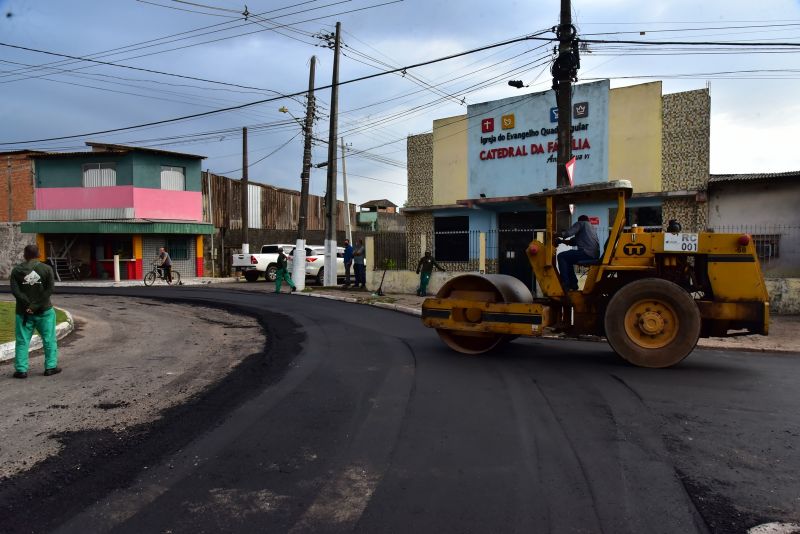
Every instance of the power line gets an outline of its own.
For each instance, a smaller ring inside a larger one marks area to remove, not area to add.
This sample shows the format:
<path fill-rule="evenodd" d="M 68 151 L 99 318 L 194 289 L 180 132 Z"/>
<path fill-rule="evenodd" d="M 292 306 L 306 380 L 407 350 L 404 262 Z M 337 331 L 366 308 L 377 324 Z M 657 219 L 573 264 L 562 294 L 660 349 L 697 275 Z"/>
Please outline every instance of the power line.
<path fill-rule="evenodd" d="M 285 147 L 298 136 L 303 132 L 298 132 L 288 140 L 284 143 L 271 152 L 255 161 L 247 165 L 248 169 L 263 161 L 276 153 Z M 243 168 L 233 170 L 220 173 L 220 174 L 224 175 L 236 172 L 242 171 Z"/>
<path fill-rule="evenodd" d="M 86 133 L 23 141 L 1 142 L 0 146 L 14 145 L 45 142 L 97 135 L 129 130 L 187 120 L 250 107 L 284 98 L 294 97 L 306 94 L 305 90 L 288 94 L 209 111 L 186 115 L 174 118 L 148 122 L 136 125 Z M 407 70 L 437 63 L 472 54 L 478 52 L 530 39 L 535 39 L 543 32 L 529 36 L 495 43 L 407 66 L 371 74 L 340 82 L 339 85 L 345 85 L 379 77 Z M 331 84 L 317 88 L 321 90 L 331 88 Z M 395 0 L 391 3 L 402 0 Z"/>

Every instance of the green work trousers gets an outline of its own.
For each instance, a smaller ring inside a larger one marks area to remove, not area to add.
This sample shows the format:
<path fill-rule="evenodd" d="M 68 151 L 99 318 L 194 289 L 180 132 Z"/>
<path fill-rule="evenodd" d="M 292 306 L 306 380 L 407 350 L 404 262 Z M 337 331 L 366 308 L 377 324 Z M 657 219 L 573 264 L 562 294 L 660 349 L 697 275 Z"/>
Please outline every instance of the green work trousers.
<path fill-rule="evenodd" d="M 428 272 L 422 271 L 420 275 L 420 285 L 418 291 L 419 296 L 425 296 L 427 293 L 427 287 L 431 278 L 432 272 Z"/>
<path fill-rule="evenodd" d="M 45 369 L 51 369 L 57 367 L 58 353 L 56 334 L 56 314 L 53 307 L 39 314 L 25 315 L 16 314 L 15 331 L 16 342 L 15 347 L 15 371 L 28 373 L 29 363 L 29 350 L 30 342 L 35 329 L 42 339 L 45 357 Z"/>
<path fill-rule="evenodd" d="M 291 288 L 295 287 L 290 275 L 288 269 L 278 269 L 276 272 L 276 277 L 275 281 L 276 287 L 275 292 L 279 293 L 281 289 L 282 282 L 286 281 Z"/>

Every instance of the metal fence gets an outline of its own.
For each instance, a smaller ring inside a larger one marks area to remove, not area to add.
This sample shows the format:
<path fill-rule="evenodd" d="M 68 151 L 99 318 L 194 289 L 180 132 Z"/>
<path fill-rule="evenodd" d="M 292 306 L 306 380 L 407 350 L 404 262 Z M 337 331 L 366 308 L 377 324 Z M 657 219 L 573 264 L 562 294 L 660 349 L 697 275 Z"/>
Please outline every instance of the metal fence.
<path fill-rule="evenodd" d="M 473 230 L 434 232 L 390 232 L 373 234 L 375 270 L 415 270 L 418 262 L 426 250 L 430 250 L 439 264 L 449 271 L 475 271 L 482 269 L 489 273 L 497 273 L 501 262 L 523 261 L 525 257 L 518 257 L 533 238 L 542 239 L 542 233 L 546 230 L 539 228 L 511 228 L 482 232 Z M 788 273 L 800 273 L 800 225 L 737 225 L 708 227 L 705 231 L 720 233 L 749 234 L 754 241 L 759 259 L 766 272 L 777 270 Z M 605 247 L 610 231 L 610 227 L 596 227 L 601 247 Z M 658 233 L 663 231 L 661 227 L 644 227 L 645 232 Z"/>
<path fill-rule="evenodd" d="M 722 233 L 747 234 L 753 239 L 758 257 L 765 271 L 769 271 L 777 269 L 800 273 L 800 225 L 783 225 L 766 224 L 762 225 L 726 225 L 710 226 L 707 231 Z"/>

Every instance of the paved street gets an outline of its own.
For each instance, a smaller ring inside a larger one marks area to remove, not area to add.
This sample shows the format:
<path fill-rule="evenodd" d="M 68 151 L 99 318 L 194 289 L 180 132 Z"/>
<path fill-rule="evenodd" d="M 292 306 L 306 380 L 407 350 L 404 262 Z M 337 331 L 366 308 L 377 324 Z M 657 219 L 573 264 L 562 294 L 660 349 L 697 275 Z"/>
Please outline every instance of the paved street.
<path fill-rule="evenodd" d="M 698 350 L 675 369 L 651 370 L 629 367 L 603 343 L 519 339 L 492 356 L 470 358 L 450 351 L 416 318 L 391 311 L 333 301 L 214 288 L 156 288 L 74 289 L 76 293 L 155 297 L 209 303 L 257 316 L 266 333 L 267 349 L 230 372 L 224 393 L 219 387 L 187 402 L 185 409 L 169 411 L 155 424 L 117 435 L 122 444 L 89 441 L 68 444 L 47 468 L 3 482 L 0 486 L 0 531 L 7 532 L 524 532 L 740 532 L 764 522 L 800 520 L 800 454 L 799 355 Z M 260 328 L 231 329 L 232 335 L 263 336 Z M 15 497 L 12 511 L 7 498 L 23 487 L 26 499 Z M 74 362 L 62 360 L 66 376 Z M 53 490 L 53 480 L 70 482 Z M 76 474 L 76 458 L 86 467 Z"/>

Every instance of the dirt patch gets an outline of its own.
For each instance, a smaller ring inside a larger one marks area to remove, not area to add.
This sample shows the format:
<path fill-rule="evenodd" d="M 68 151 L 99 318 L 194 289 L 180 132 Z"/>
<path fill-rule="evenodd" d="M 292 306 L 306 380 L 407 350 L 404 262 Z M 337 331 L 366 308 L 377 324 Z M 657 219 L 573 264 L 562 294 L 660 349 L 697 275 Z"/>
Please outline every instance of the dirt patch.
<path fill-rule="evenodd" d="M 52 377 L 41 376 L 42 358 L 40 353 L 31 358 L 31 371 L 27 380 L 6 379 L 14 369 L 9 365 L 0 366 L 4 385 L 0 391 L 0 405 L 6 407 L 6 417 L 0 420 L 0 479 L 30 469 L 63 447 L 55 435 L 73 432 L 109 430 L 113 434 L 158 418 L 163 410 L 185 401 L 222 377 L 249 355 L 264 351 L 264 332 L 256 319 L 213 308 L 161 303 L 156 311 L 146 299 L 120 299 L 116 297 L 58 296 L 59 304 L 72 312 L 76 322 L 76 332 L 61 345 L 59 363 L 65 372 Z"/>
<path fill-rule="evenodd" d="M 0 478 L 0 532 L 48 532 L 115 489 L 127 487 L 142 470 L 155 465 L 166 456 L 174 454 L 200 435 L 216 425 L 234 408 L 284 375 L 304 339 L 300 329 L 288 318 L 264 311 L 254 321 L 256 331 L 248 342 L 231 340 L 244 334 L 240 331 L 213 339 L 213 343 L 204 344 L 213 355 L 211 362 L 223 361 L 221 378 L 201 385 L 196 380 L 196 366 L 185 365 L 183 373 L 176 378 L 157 389 L 158 395 L 145 395 L 127 406 L 112 410 L 93 408 L 98 403 L 91 391 L 85 393 L 78 410 L 87 411 L 84 406 L 92 406 L 77 429 L 46 434 L 47 441 L 57 444 L 57 452 L 46 456 L 31 467 L 25 459 L 18 460 L 21 467 L 14 476 Z M 158 396 L 163 410 L 144 411 L 143 423 L 131 424 L 124 414 L 139 411 L 138 401 Z M 192 318 L 211 310 L 219 320 L 220 314 L 227 314 L 239 326 L 252 319 L 216 308 L 202 308 L 194 306 L 175 306 L 187 310 L 200 310 Z M 44 411 L 49 417 L 74 409 L 74 402 L 52 403 Z M 65 353 L 62 363 L 75 372 L 80 357 L 80 338 L 76 335 L 70 344 L 76 348 L 75 359 L 70 361 Z M 205 321 L 195 320 L 195 330 L 184 331 L 180 336 L 197 341 L 196 335 L 208 326 Z M 188 385 L 200 386 L 190 397 L 171 398 L 178 389 Z M 23 442 L 3 432 L 0 441 L 0 454 L 4 454 L 5 445 Z M 106 425 L 85 424 L 96 417 L 106 417 Z M 151 367 L 143 361 L 122 366 L 141 369 Z M 242 343 L 254 343 L 258 352 L 248 353 Z M 123 299 L 127 309 L 138 308 L 147 311 L 147 307 L 131 306 L 133 299 Z M 93 302 L 113 301 L 113 297 L 90 297 Z M 281 328 L 273 333 L 269 325 L 279 322 Z M 218 349 L 228 343 L 229 354 Z M 200 335 L 214 337 L 215 330 Z M 0 403 L 6 393 L 5 387 L 0 393 Z M 101 388 L 104 396 L 112 389 Z M 182 386 L 175 385 L 179 378 Z M 67 370 L 59 376 L 69 375 Z"/>

